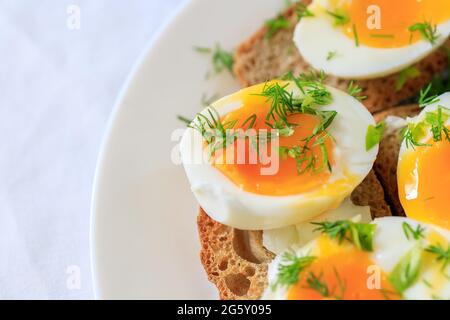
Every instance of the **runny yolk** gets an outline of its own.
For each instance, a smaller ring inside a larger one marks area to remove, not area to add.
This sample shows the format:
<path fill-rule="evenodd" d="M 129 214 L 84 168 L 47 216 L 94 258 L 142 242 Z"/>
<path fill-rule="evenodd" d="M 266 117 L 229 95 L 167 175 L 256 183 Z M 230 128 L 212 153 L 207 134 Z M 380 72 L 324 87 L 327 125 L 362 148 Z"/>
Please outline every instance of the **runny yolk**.
<path fill-rule="evenodd" d="M 305 114 L 294 114 L 287 117 L 288 124 L 295 125 L 293 134 L 289 136 L 280 136 L 278 146 L 269 139 L 267 144 L 259 143 L 259 155 L 254 143 L 251 143 L 251 139 L 244 139 L 244 148 L 238 146 L 239 139 L 225 149 L 220 149 L 216 151 L 212 160 L 213 165 L 231 180 L 235 184 L 245 191 L 263 195 L 279 196 L 292 195 L 309 191 L 324 184 L 331 177 L 328 168 L 323 168 L 324 155 L 320 145 L 314 145 L 322 136 L 320 135 L 312 139 L 307 145 L 309 149 L 306 151 L 305 158 L 315 157 L 316 161 L 313 169 L 303 172 L 307 165 L 307 160 L 298 167 L 296 158 L 280 155 L 279 147 L 289 148 L 297 146 L 305 146 L 303 140 L 311 135 L 320 121 L 316 116 Z M 237 124 L 234 129 L 241 129 L 244 121 L 254 114 L 258 117 L 253 128 L 258 133 L 262 132 L 258 130 L 272 130 L 266 123 L 266 117 L 270 109 L 271 103 L 266 97 L 258 96 L 263 90 L 263 85 L 243 90 L 238 97 L 233 97 L 241 102 L 242 106 L 236 110 L 228 113 L 221 119 L 222 123 L 237 120 Z M 331 137 L 325 137 L 325 143 L 326 153 L 331 164 L 333 163 L 333 143 Z M 247 125 L 242 129 L 248 129 Z"/>
<path fill-rule="evenodd" d="M 385 48 L 396 48 L 409 45 L 423 39 L 421 35 L 418 31 L 412 32 L 408 29 L 414 24 L 428 22 L 433 26 L 437 25 L 450 19 L 450 1 L 446 0 L 355 0 L 346 0 L 342 1 L 336 0 L 330 2 L 336 6 L 336 13 L 343 12 L 347 14 L 349 18 L 349 22 L 343 26 L 345 34 L 351 38 L 355 38 L 354 25 L 359 43 L 370 47 Z M 378 7 L 380 11 L 373 11 Z"/>
<path fill-rule="evenodd" d="M 429 143 L 433 145 L 429 147 L 418 147 L 414 150 L 409 151 L 400 157 L 398 169 L 398 182 L 399 196 L 403 207 L 408 217 L 422 221 L 438 225 L 445 228 L 450 229 L 450 212 L 449 208 L 450 192 L 450 143 L 445 140 L 441 142 Z"/>
<path fill-rule="evenodd" d="M 288 296 L 288 300 L 324 300 L 331 299 L 354 300 L 382 300 L 389 299 L 394 300 L 400 298 L 388 281 L 387 275 L 380 269 L 374 268 L 375 264 L 368 253 L 357 249 L 354 245 L 338 244 L 335 240 L 331 240 L 327 237 L 323 236 L 318 240 L 318 250 L 317 254 L 318 258 L 307 268 L 303 270 L 299 276 L 300 281 L 289 289 Z"/>

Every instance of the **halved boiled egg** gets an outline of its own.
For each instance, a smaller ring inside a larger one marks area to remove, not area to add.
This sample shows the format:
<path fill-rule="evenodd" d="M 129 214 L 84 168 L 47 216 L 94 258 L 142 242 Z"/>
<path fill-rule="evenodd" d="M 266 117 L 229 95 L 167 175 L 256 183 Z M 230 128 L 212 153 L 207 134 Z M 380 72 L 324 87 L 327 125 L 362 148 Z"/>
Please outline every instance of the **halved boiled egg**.
<path fill-rule="evenodd" d="M 369 224 L 362 224 L 349 221 L 327 222 L 316 224 L 318 237 L 303 247 L 295 247 L 278 256 L 269 266 L 269 284 L 262 299 L 303 300 L 341 299 L 347 300 L 422 299 L 450 299 L 450 263 L 441 255 L 450 249 L 450 232 L 432 225 L 422 224 L 407 218 L 390 217 L 378 219 Z"/>
<path fill-rule="evenodd" d="M 384 0 L 314 0 L 304 13 L 303 17 L 298 24 L 295 31 L 294 40 L 301 54 L 307 62 L 317 69 L 342 78 L 359 79 L 375 78 L 392 74 L 408 67 L 424 58 L 443 44 L 450 34 L 450 2 L 446 0 L 404 0 L 400 1 Z"/>
<path fill-rule="evenodd" d="M 435 224 L 450 230 L 450 212 L 448 202 L 450 196 L 450 92 L 435 98 L 435 102 L 425 107 L 417 117 L 407 120 L 408 126 L 405 133 L 405 139 L 401 147 L 397 173 L 399 194 L 400 200 L 407 216 L 422 221 Z"/>
<path fill-rule="evenodd" d="M 365 140 L 367 129 L 375 123 L 373 117 L 359 101 L 346 93 L 324 85 L 316 81 L 295 79 L 295 81 L 274 81 L 248 88 L 220 100 L 199 114 L 184 134 L 180 147 L 182 161 L 193 192 L 201 207 L 215 220 L 226 225 L 245 230 L 264 230 L 289 226 L 312 218 L 338 206 L 361 182 L 370 171 L 378 151 L 378 145 L 366 152 Z"/>

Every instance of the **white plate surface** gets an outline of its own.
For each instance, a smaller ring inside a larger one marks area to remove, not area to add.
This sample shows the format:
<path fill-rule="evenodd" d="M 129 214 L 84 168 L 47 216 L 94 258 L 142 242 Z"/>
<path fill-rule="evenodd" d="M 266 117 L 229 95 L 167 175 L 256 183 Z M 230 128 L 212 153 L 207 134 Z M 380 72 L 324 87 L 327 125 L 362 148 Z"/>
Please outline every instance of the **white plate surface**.
<path fill-rule="evenodd" d="M 171 154 L 176 143 L 171 140 L 173 130 L 182 127 L 176 119 L 177 114 L 192 116 L 201 109 L 201 97 L 203 93 L 225 95 L 239 88 L 236 81 L 228 74 L 205 79 L 205 75 L 211 68 L 210 59 L 194 51 L 193 46 L 213 46 L 219 42 L 225 49 L 231 49 L 257 29 L 265 19 L 272 17 L 282 8 L 283 0 L 192 0 L 182 7 L 153 41 L 132 73 L 119 96 L 99 158 L 93 194 L 91 232 L 91 249 L 94 286 L 96 297 L 102 299 L 217 299 L 217 292 L 208 281 L 199 260 L 199 243 L 196 225 L 197 206 L 190 191 L 182 167 L 171 162 Z"/>

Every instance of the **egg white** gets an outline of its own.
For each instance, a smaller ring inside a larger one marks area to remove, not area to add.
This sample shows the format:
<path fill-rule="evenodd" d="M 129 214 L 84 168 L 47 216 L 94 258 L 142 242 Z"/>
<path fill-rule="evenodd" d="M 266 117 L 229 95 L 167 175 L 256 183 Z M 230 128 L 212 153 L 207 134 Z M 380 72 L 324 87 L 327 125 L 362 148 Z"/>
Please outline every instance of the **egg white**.
<path fill-rule="evenodd" d="M 421 60 L 440 47 L 447 39 L 450 34 L 450 20 L 442 23 L 437 26 L 439 37 L 433 46 L 429 41 L 422 40 L 411 45 L 397 48 L 373 48 L 361 44 L 357 47 L 354 40 L 345 35 L 340 28 L 333 25 L 333 21 L 325 11 L 326 9 L 333 10 L 329 0 L 314 0 L 309 8 L 315 16 L 301 19 L 296 28 L 294 35 L 294 41 L 301 55 L 311 66 L 318 70 L 322 70 L 329 74 L 345 79 L 368 79 L 381 77 L 396 73 Z M 327 61 L 327 53 L 337 51 L 336 57 Z"/>
<path fill-rule="evenodd" d="M 408 223 L 415 230 L 419 223 L 411 219 L 395 217 L 387 217 L 374 220 L 372 223 L 377 225 L 373 242 L 374 251 L 370 253 L 371 258 L 378 267 L 384 272 L 389 274 L 406 254 L 419 243 L 415 240 L 408 240 L 405 235 L 403 227 L 404 222 Z M 450 265 L 443 271 L 441 267 L 443 264 L 436 261 L 435 263 L 423 265 L 418 278 L 413 285 L 403 292 L 403 298 L 408 300 L 421 299 L 432 299 L 437 296 L 444 299 L 450 299 L 450 279 L 445 277 L 443 273 L 450 274 Z M 282 255 L 279 255 L 270 263 L 268 272 L 269 284 L 261 298 L 265 300 L 286 300 L 288 295 L 289 288 L 279 286 L 274 291 L 271 285 L 277 282 L 278 269 L 282 261 Z M 429 235 L 434 232 L 445 239 L 450 244 L 450 232 L 432 225 L 421 223 L 419 224 L 425 229 L 423 242 L 420 244 L 423 249 L 433 244 L 429 240 Z M 317 244 L 316 239 L 301 247 L 295 246 L 290 249 L 296 252 L 297 256 L 307 256 L 313 251 Z M 433 288 L 429 288 L 424 282 L 425 280 L 432 284 Z"/>
<path fill-rule="evenodd" d="M 193 163 L 192 159 L 198 158 L 199 154 L 204 155 L 206 151 L 201 141 L 201 136 L 194 130 L 190 128 L 186 130 L 180 145 L 181 158 L 193 192 L 200 206 L 214 219 L 223 224 L 240 229 L 249 230 L 263 230 L 279 228 L 297 224 L 310 219 L 326 211 L 337 207 L 361 182 L 367 175 L 371 169 L 378 152 L 378 146 L 369 151 L 365 150 L 365 138 L 368 126 L 376 124 L 373 117 L 359 101 L 346 93 L 333 88 L 327 87 L 333 98 L 333 102 L 327 106 L 319 107 L 320 110 L 334 110 L 339 112 L 328 131 L 335 138 L 333 153 L 335 163 L 329 181 L 321 187 L 302 194 L 287 196 L 267 196 L 244 191 L 235 184 L 209 162 L 204 160 L 201 164 Z M 242 106 L 242 93 L 236 93 L 218 101 L 212 105 L 222 116 Z M 346 178 L 344 187 L 336 191 L 333 183 Z M 290 83 L 289 90 L 299 97 L 301 93 L 294 84 Z"/>
<path fill-rule="evenodd" d="M 281 254 L 286 250 L 293 246 L 301 246 L 305 245 L 316 237 L 317 234 L 313 230 L 317 227 L 312 224 L 312 222 L 334 221 L 345 220 L 351 220 L 355 222 L 368 223 L 372 221 L 370 207 L 366 206 L 358 206 L 354 205 L 350 198 L 346 198 L 338 208 L 326 212 L 308 221 L 302 222 L 296 225 L 272 230 L 265 230 L 263 233 L 263 244 L 266 249 L 276 254 Z"/>

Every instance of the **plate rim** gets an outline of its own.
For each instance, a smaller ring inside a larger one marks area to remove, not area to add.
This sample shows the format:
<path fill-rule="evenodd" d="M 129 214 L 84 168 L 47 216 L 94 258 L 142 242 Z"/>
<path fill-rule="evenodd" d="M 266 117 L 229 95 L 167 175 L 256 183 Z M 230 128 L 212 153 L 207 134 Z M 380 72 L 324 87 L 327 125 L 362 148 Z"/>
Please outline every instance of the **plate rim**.
<path fill-rule="evenodd" d="M 108 147 L 111 142 L 110 138 L 118 119 L 119 112 L 123 107 L 123 103 L 132 86 L 134 80 L 157 44 L 163 37 L 166 31 L 177 19 L 185 11 L 191 6 L 200 0 L 183 0 L 165 20 L 156 31 L 144 47 L 128 73 L 114 101 L 101 141 L 97 157 L 93 182 L 91 188 L 91 195 L 89 229 L 89 252 L 92 287 L 94 299 L 101 299 L 98 278 L 96 251 L 96 221 L 97 215 L 96 206 L 98 194 L 100 189 L 101 173 L 106 154 Z"/>

